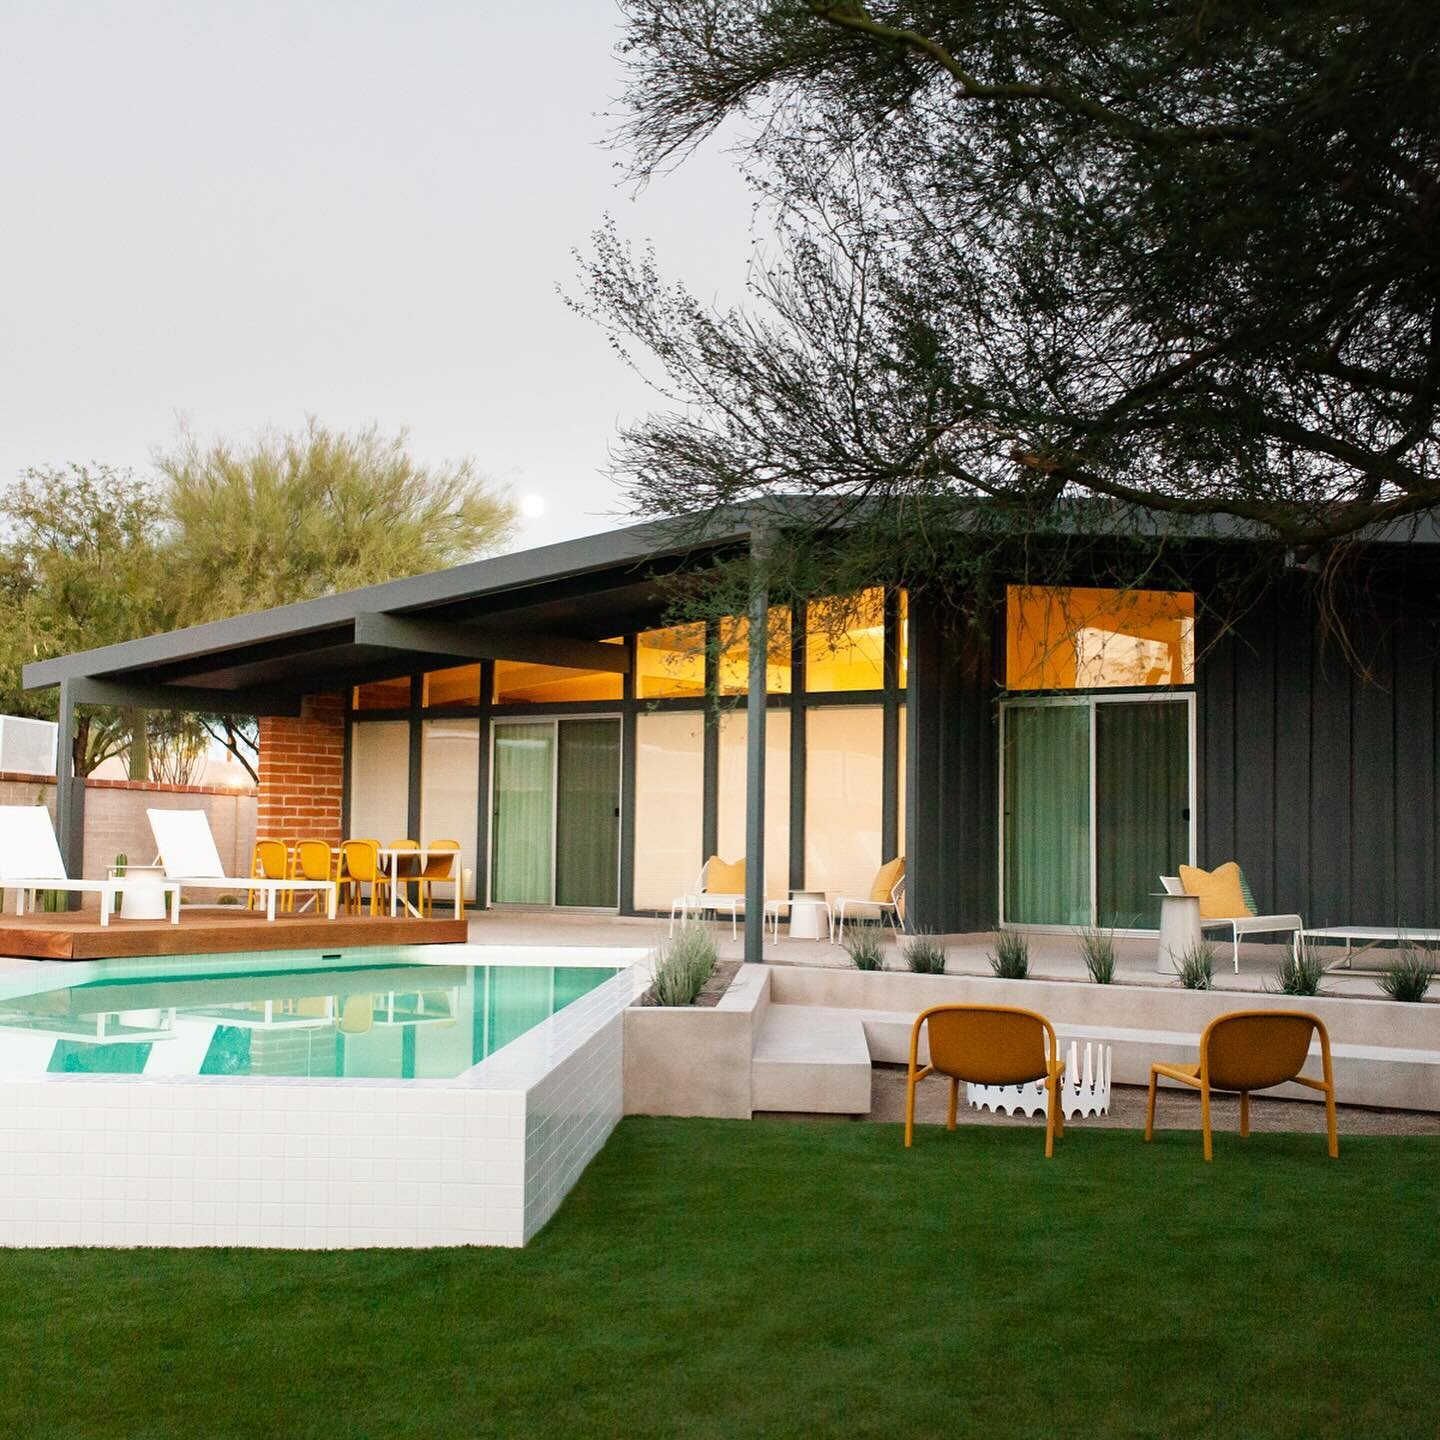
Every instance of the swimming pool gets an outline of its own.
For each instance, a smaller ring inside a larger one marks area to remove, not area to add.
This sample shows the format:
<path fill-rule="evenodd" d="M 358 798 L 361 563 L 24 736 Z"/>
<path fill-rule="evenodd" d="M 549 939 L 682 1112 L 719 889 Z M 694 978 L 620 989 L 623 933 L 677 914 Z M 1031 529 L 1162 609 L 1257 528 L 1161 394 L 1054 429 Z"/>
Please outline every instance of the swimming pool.
<path fill-rule="evenodd" d="M 408 949 L 375 952 L 190 957 L 98 962 L 0 978 L 0 1076 L 58 1073 L 296 1077 L 338 1079 L 446 1079 L 456 1077 L 616 974 L 616 966 L 601 965 L 420 963 Z"/>
<path fill-rule="evenodd" d="M 649 979 L 644 950 L 426 945 L 404 949 L 29 963 L 0 973 L 0 1245 L 213 1245 L 297 1248 L 523 1244 L 543 1226 L 617 1123 L 623 1107 L 623 1013 Z"/>

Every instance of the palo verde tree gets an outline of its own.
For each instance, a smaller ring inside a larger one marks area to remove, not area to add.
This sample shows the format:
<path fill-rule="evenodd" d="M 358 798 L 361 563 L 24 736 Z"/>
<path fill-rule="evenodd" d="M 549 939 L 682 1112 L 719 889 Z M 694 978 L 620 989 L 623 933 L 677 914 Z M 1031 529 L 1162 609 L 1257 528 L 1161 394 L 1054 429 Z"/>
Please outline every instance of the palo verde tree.
<path fill-rule="evenodd" d="M 408 455 L 404 435 L 384 436 L 374 427 L 354 434 L 329 430 L 312 420 L 298 433 L 265 435 L 247 445 L 201 444 L 188 434 L 156 459 L 158 479 L 104 466 L 28 470 L 0 499 L 0 591 L 14 620 L 0 647 L 0 708 L 53 719 L 54 692 L 30 693 L 20 689 L 20 667 L 29 660 L 105 645 L 171 628 L 442 568 L 499 549 L 511 533 L 513 506 L 465 460 L 426 467 Z M 111 755 L 126 754 L 131 776 L 182 779 L 203 753 L 202 735 L 217 740 L 254 775 L 256 726 L 242 717 L 163 715 L 81 708 L 75 770 L 84 775 Z"/>
<path fill-rule="evenodd" d="M 752 304 L 720 313 L 705 306 L 607 227 L 597 234 L 581 302 L 670 402 L 621 436 L 615 465 L 640 512 L 670 517 L 795 496 L 819 505 L 826 536 L 806 535 L 802 555 L 826 555 L 830 576 L 944 571 L 969 584 L 987 545 L 1065 534 L 1101 509 L 1132 578 L 1154 573 L 1172 537 L 1239 525 L 1263 547 L 1317 564 L 1370 527 L 1410 525 L 1440 501 L 1440 9 L 1422 0 L 1279 0 L 1176 7 L 1161 0 L 874 0 L 625 0 L 625 115 L 619 138 L 642 179 L 676 162 L 724 126 L 775 228 L 751 275 Z"/>

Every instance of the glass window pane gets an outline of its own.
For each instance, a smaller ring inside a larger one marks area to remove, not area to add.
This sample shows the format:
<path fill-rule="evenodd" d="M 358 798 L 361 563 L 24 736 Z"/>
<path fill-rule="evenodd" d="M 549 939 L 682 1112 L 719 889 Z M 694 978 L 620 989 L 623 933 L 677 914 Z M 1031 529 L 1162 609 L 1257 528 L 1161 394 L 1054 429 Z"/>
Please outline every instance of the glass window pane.
<path fill-rule="evenodd" d="M 475 898 L 476 841 L 478 821 L 479 721 L 475 719 L 425 720 L 422 725 L 422 762 L 421 837 L 424 844 L 443 839 L 461 842 L 460 866 L 472 872 L 464 891 L 467 901 Z M 452 892 L 448 885 L 435 891 L 441 906 L 447 903 Z"/>
<path fill-rule="evenodd" d="M 558 703 L 576 701 L 619 700 L 623 693 L 623 677 L 621 673 L 518 662 L 497 661 L 495 665 L 495 703 Z"/>
<path fill-rule="evenodd" d="M 1004 851 L 1005 879 L 1005 922 L 1078 926 L 1090 923 L 1090 844 L 1089 705 L 1012 706 L 1004 710 Z"/>
<path fill-rule="evenodd" d="M 636 664 L 637 696 L 642 699 L 703 696 L 705 685 L 705 626 L 700 623 L 641 632 L 637 637 Z"/>
<path fill-rule="evenodd" d="M 351 726 L 351 747 L 349 837 L 375 839 L 383 843 L 407 837 L 409 786 L 409 721 L 359 722 Z"/>
<path fill-rule="evenodd" d="M 806 716 L 806 884 L 834 895 L 867 896 L 884 858 L 881 854 L 883 783 L 883 718 L 880 706 L 846 706 L 809 709 Z"/>
<path fill-rule="evenodd" d="M 748 693 L 748 617 L 726 617 L 719 622 L 719 686 L 721 695 L 742 695 Z M 788 607 L 777 606 L 770 609 L 768 623 L 767 692 L 774 694 L 789 693 L 791 688 L 791 659 L 790 612 Z"/>
<path fill-rule="evenodd" d="M 1014 690 L 1157 686 L 1194 683 L 1194 594 L 1182 592 L 1010 586 L 1007 591 L 1007 688 Z"/>
<path fill-rule="evenodd" d="M 476 705 L 479 701 L 480 679 L 480 666 L 475 664 L 428 672 L 423 678 L 422 705 L 427 708 L 451 705 Z"/>
<path fill-rule="evenodd" d="M 897 632 L 898 658 L 898 687 L 904 690 L 908 682 L 908 591 L 900 590 L 898 597 Z"/>
<path fill-rule="evenodd" d="M 354 688 L 352 694 L 352 708 L 356 710 L 403 709 L 410 705 L 411 681 L 409 675 L 401 677 L 371 682 Z"/>
<path fill-rule="evenodd" d="M 898 708 L 897 779 L 898 788 L 897 803 L 897 827 L 898 845 L 902 854 L 908 850 L 906 823 L 907 707 L 902 705 Z"/>
<path fill-rule="evenodd" d="M 882 688 L 884 681 L 884 591 L 878 587 L 844 599 L 826 598 L 810 602 L 806 608 L 806 688 L 813 692 L 833 692 Z"/>
<path fill-rule="evenodd" d="M 783 898 L 789 893 L 790 714 L 772 709 L 766 715 L 765 816 L 765 885 L 768 898 Z M 724 714 L 720 723 L 717 811 L 717 849 L 722 859 L 734 861 L 746 854 L 746 796 L 748 716 L 743 711 Z"/>
<path fill-rule="evenodd" d="M 702 863 L 703 789 L 703 716 L 695 711 L 637 715 L 634 903 L 636 908 L 668 911 L 674 899 L 693 889 Z"/>

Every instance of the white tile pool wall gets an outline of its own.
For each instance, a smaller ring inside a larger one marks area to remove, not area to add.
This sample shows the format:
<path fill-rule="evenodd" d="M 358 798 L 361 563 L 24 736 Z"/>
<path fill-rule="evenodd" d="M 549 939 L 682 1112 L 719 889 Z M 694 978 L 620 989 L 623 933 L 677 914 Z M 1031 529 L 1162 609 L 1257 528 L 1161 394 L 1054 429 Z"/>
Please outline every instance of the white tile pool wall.
<path fill-rule="evenodd" d="M 101 1245 L 218 1245 L 323 1248 L 476 1244 L 520 1246 L 545 1223 L 621 1117 L 623 1010 L 645 982 L 640 971 L 625 969 L 454 1081 L 415 1081 L 65 1075 L 0 1082 L 0 1244 L 16 1246 Z M 630 965 L 638 955 L 590 951 L 586 962 Z M 492 962 L 467 946 L 469 963 Z"/>

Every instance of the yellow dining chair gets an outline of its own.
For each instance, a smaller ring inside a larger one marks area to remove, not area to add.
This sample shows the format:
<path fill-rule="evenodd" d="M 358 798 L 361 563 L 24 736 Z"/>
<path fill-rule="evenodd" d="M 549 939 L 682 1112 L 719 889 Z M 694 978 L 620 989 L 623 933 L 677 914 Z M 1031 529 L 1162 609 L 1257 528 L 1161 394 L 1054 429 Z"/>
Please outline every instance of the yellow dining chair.
<path fill-rule="evenodd" d="M 250 874 L 252 878 L 279 880 L 288 878 L 289 855 L 286 842 L 279 839 L 259 839 L 254 842 Z M 247 893 L 246 909 L 256 909 L 257 892 L 252 890 Z M 279 896 L 282 909 L 288 909 L 292 900 L 289 893 Z"/>
<path fill-rule="evenodd" d="M 941 1005 L 922 1011 L 912 1026 L 907 1081 L 905 1147 L 913 1144 L 915 1094 L 918 1083 L 933 1073 L 945 1076 L 950 1083 L 947 1129 L 956 1129 L 960 1081 L 988 1085 L 1016 1085 L 1043 1080 L 1048 1092 L 1045 1156 L 1052 1158 L 1055 1138 L 1065 1135 L 1060 1088 L 1065 1063 L 1059 1058 L 1056 1033 L 1048 1018 L 1022 1008 L 975 1005 Z M 920 1068 L 918 1057 L 922 1030 L 928 1042 L 930 1063 Z"/>
<path fill-rule="evenodd" d="M 291 849 L 291 878 L 315 881 L 337 881 L 336 869 L 338 858 L 332 845 L 327 841 L 315 839 L 296 840 Z M 315 897 L 307 897 L 305 904 L 318 903 Z"/>
<path fill-rule="evenodd" d="M 1336 1105 L 1328 1029 L 1316 1015 L 1299 1010 L 1250 1010 L 1230 1012 L 1214 1019 L 1200 1037 L 1199 1062 L 1193 1065 L 1152 1064 L 1150 1075 L 1145 1134 L 1147 1143 L 1153 1136 L 1158 1078 L 1163 1076 L 1200 1092 L 1204 1160 L 1212 1161 L 1211 1091 L 1240 1093 L 1239 1133 L 1242 1138 L 1249 1138 L 1249 1093 L 1292 1081 L 1325 1095 L 1329 1157 L 1338 1158 Z M 1319 1036 L 1323 1077 L 1319 1080 L 1300 1074 L 1307 1058 L 1313 1034 Z"/>
<path fill-rule="evenodd" d="M 370 915 L 379 915 L 381 897 L 388 889 L 391 879 L 380 869 L 378 854 L 379 842 L 372 839 L 351 839 L 343 842 L 341 848 L 341 874 L 339 883 L 347 901 L 347 911 L 352 914 L 358 909 L 364 884 L 370 886 Z"/>
<path fill-rule="evenodd" d="M 463 879 L 458 867 L 460 842 L 448 838 L 429 841 L 427 848 L 431 853 L 427 856 L 424 867 L 419 874 L 420 906 L 422 917 L 429 917 L 433 912 L 433 888 L 436 883 L 452 883 L 459 889 Z"/>

